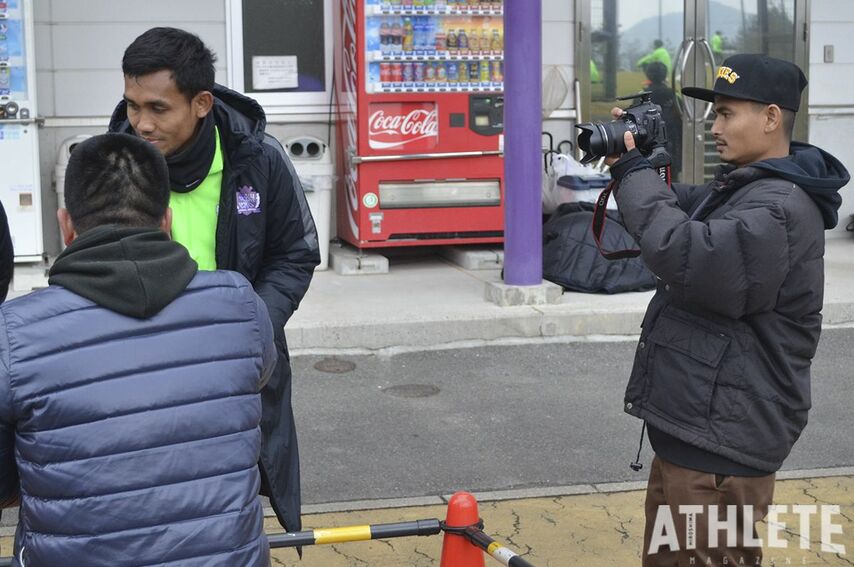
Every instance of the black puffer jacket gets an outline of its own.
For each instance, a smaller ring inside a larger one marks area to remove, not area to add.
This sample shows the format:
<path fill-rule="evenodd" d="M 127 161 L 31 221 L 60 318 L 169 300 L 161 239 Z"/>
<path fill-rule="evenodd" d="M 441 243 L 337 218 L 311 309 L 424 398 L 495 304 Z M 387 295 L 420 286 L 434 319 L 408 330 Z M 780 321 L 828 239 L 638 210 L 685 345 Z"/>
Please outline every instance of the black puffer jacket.
<path fill-rule="evenodd" d="M 820 336 L 824 278 L 824 230 L 835 226 L 841 198 L 837 191 L 849 181 L 848 171 L 833 156 L 806 144 L 793 144 L 790 157 L 760 162 L 738 169 L 723 165 L 715 181 L 705 186 L 667 188 L 636 150 L 625 155 L 611 170 L 620 182 L 616 197 L 627 228 L 641 247 L 643 260 L 661 281 L 647 311 L 625 399 L 625 411 L 647 421 L 653 427 L 688 444 L 761 471 L 777 471 L 806 424 L 810 402 L 810 367 Z"/>
<path fill-rule="evenodd" d="M 267 306 L 273 325 L 279 355 L 277 368 L 262 392 L 262 430 L 264 441 L 261 456 L 263 482 L 279 520 L 288 531 L 300 531 L 300 483 L 297 441 L 291 404 L 291 374 L 284 327 L 305 294 L 320 258 L 316 230 L 302 187 L 291 163 L 277 140 L 265 132 L 266 120 L 264 111 L 256 101 L 220 85 L 215 85 L 213 115 L 223 142 L 224 169 L 216 236 L 216 268 L 237 271 L 246 277 Z M 134 133 L 127 118 L 126 103 L 120 102 L 114 112 L 109 131 Z M 250 211 L 238 212 L 237 194 L 243 187 L 259 194 L 259 207 Z"/>

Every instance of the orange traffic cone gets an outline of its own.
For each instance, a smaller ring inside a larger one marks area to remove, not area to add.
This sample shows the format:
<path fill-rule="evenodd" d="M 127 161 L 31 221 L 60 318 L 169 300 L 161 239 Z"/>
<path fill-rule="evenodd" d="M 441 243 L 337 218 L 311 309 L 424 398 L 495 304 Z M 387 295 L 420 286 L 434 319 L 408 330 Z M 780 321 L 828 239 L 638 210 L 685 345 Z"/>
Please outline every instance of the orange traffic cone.
<path fill-rule="evenodd" d="M 484 567 L 484 559 L 483 552 L 469 541 L 465 536 L 445 532 L 440 563 L 440 567 Z M 479 520 L 477 501 L 472 494 L 465 492 L 456 492 L 449 501 L 445 525 L 450 528 L 463 527 L 477 524 Z"/>

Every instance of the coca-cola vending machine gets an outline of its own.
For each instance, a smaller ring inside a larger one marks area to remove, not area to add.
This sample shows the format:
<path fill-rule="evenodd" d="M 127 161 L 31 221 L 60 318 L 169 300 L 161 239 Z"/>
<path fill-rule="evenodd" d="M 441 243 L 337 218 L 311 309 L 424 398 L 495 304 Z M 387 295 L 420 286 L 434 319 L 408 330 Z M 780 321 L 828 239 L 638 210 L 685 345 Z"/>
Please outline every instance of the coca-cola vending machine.
<path fill-rule="evenodd" d="M 342 0 L 336 23 L 336 92 L 339 114 L 338 163 L 339 169 L 338 236 L 359 248 L 422 245 L 502 242 L 504 221 L 503 138 L 503 0 Z"/>

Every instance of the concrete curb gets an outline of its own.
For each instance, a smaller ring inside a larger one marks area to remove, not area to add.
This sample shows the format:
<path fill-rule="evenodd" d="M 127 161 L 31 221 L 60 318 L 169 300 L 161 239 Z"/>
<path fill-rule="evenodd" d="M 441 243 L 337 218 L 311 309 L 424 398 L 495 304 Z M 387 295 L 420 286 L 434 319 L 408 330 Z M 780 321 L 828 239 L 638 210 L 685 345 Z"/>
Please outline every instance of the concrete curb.
<path fill-rule="evenodd" d="M 555 305 L 551 306 L 525 306 L 497 308 L 498 313 L 471 312 L 421 320 L 399 320 L 389 319 L 330 325 L 307 325 L 287 329 L 288 344 L 293 355 L 318 352 L 332 352 L 349 349 L 362 352 L 395 349 L 414 349 L 457 344 L 474 343 L 478 346 L 514 339 L 548 339 L 559 338 L 566 340 L 595 336 L 604 338 L 611 337 L 616 341 L 638 336 L 646 306 L 611 310 L 581 310 L 577 305 Z M 854 326 L 854 303 L 833 303 L 825 306 L 823 328 L 842 328 Z"/>
<path fill-rule="evenodd" d="M 360 349 L 375 350 L 399 347 L 427 347 L 433 345 L 469 341 L 492 341 L 500 339 L 603 335 L 638 335 L 645 308 L 626 311 L 579 311 L 577 307 L 559 306 L 525 306 L 498 308 L 492 313 L 481 312 L 450 314 L 443 317 L 418 320 L 401 320 L 387 319 L 335 325 L 308 325 L 286 329 L 289 347 L 293 351 L 319 349 Z"/>

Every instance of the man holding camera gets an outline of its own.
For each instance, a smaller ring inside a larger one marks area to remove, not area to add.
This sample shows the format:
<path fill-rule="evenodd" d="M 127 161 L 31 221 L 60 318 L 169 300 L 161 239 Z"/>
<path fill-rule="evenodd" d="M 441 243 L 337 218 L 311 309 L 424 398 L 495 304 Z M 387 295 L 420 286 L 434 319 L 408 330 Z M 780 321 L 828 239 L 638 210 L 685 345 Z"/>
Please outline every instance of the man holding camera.
<path fill-rule="evenodd" d="M 795 64 L 762 55 L 740 54 L 728 58 L 719 69 L 713 89 L 683 88 L 682 94 L 712 102 L 716 115 L 711 132 L 722 161 L 712 182 L 697 186 L 674 185 L 671 191 L 639 150 L 629 132 L 623 139 L 627 150 L 611 167 L 617 201 L 627 229 L 639 244 L 643 260 L 660 281 L 648 308 L 625 397 L 625 411 L 644 420 L 655 452 L 647 489 L 643 566 L 760 564 L 763 550 L 744 536 L 766 514 L 773 497 L 775 475 L 805 426 L 810 405 L 810 365 L 819 340 L 823 299 L 824 230 L 836 226 L 841 197 L 837 191 L 849 181 L 849 174 L 837 159 L 816 147 L 790 140 L 806 78 Z M 736 505 L 739 536 L 735 547 L 714 546 L 708 539 L 710 505 L 721 510 L 714 522 L 726 520 L 728 505 Z M 680 546 L 652 546 L 660 507 L 669 508 Z M 701 506 L 689 535 L 684 505 Z"/>

